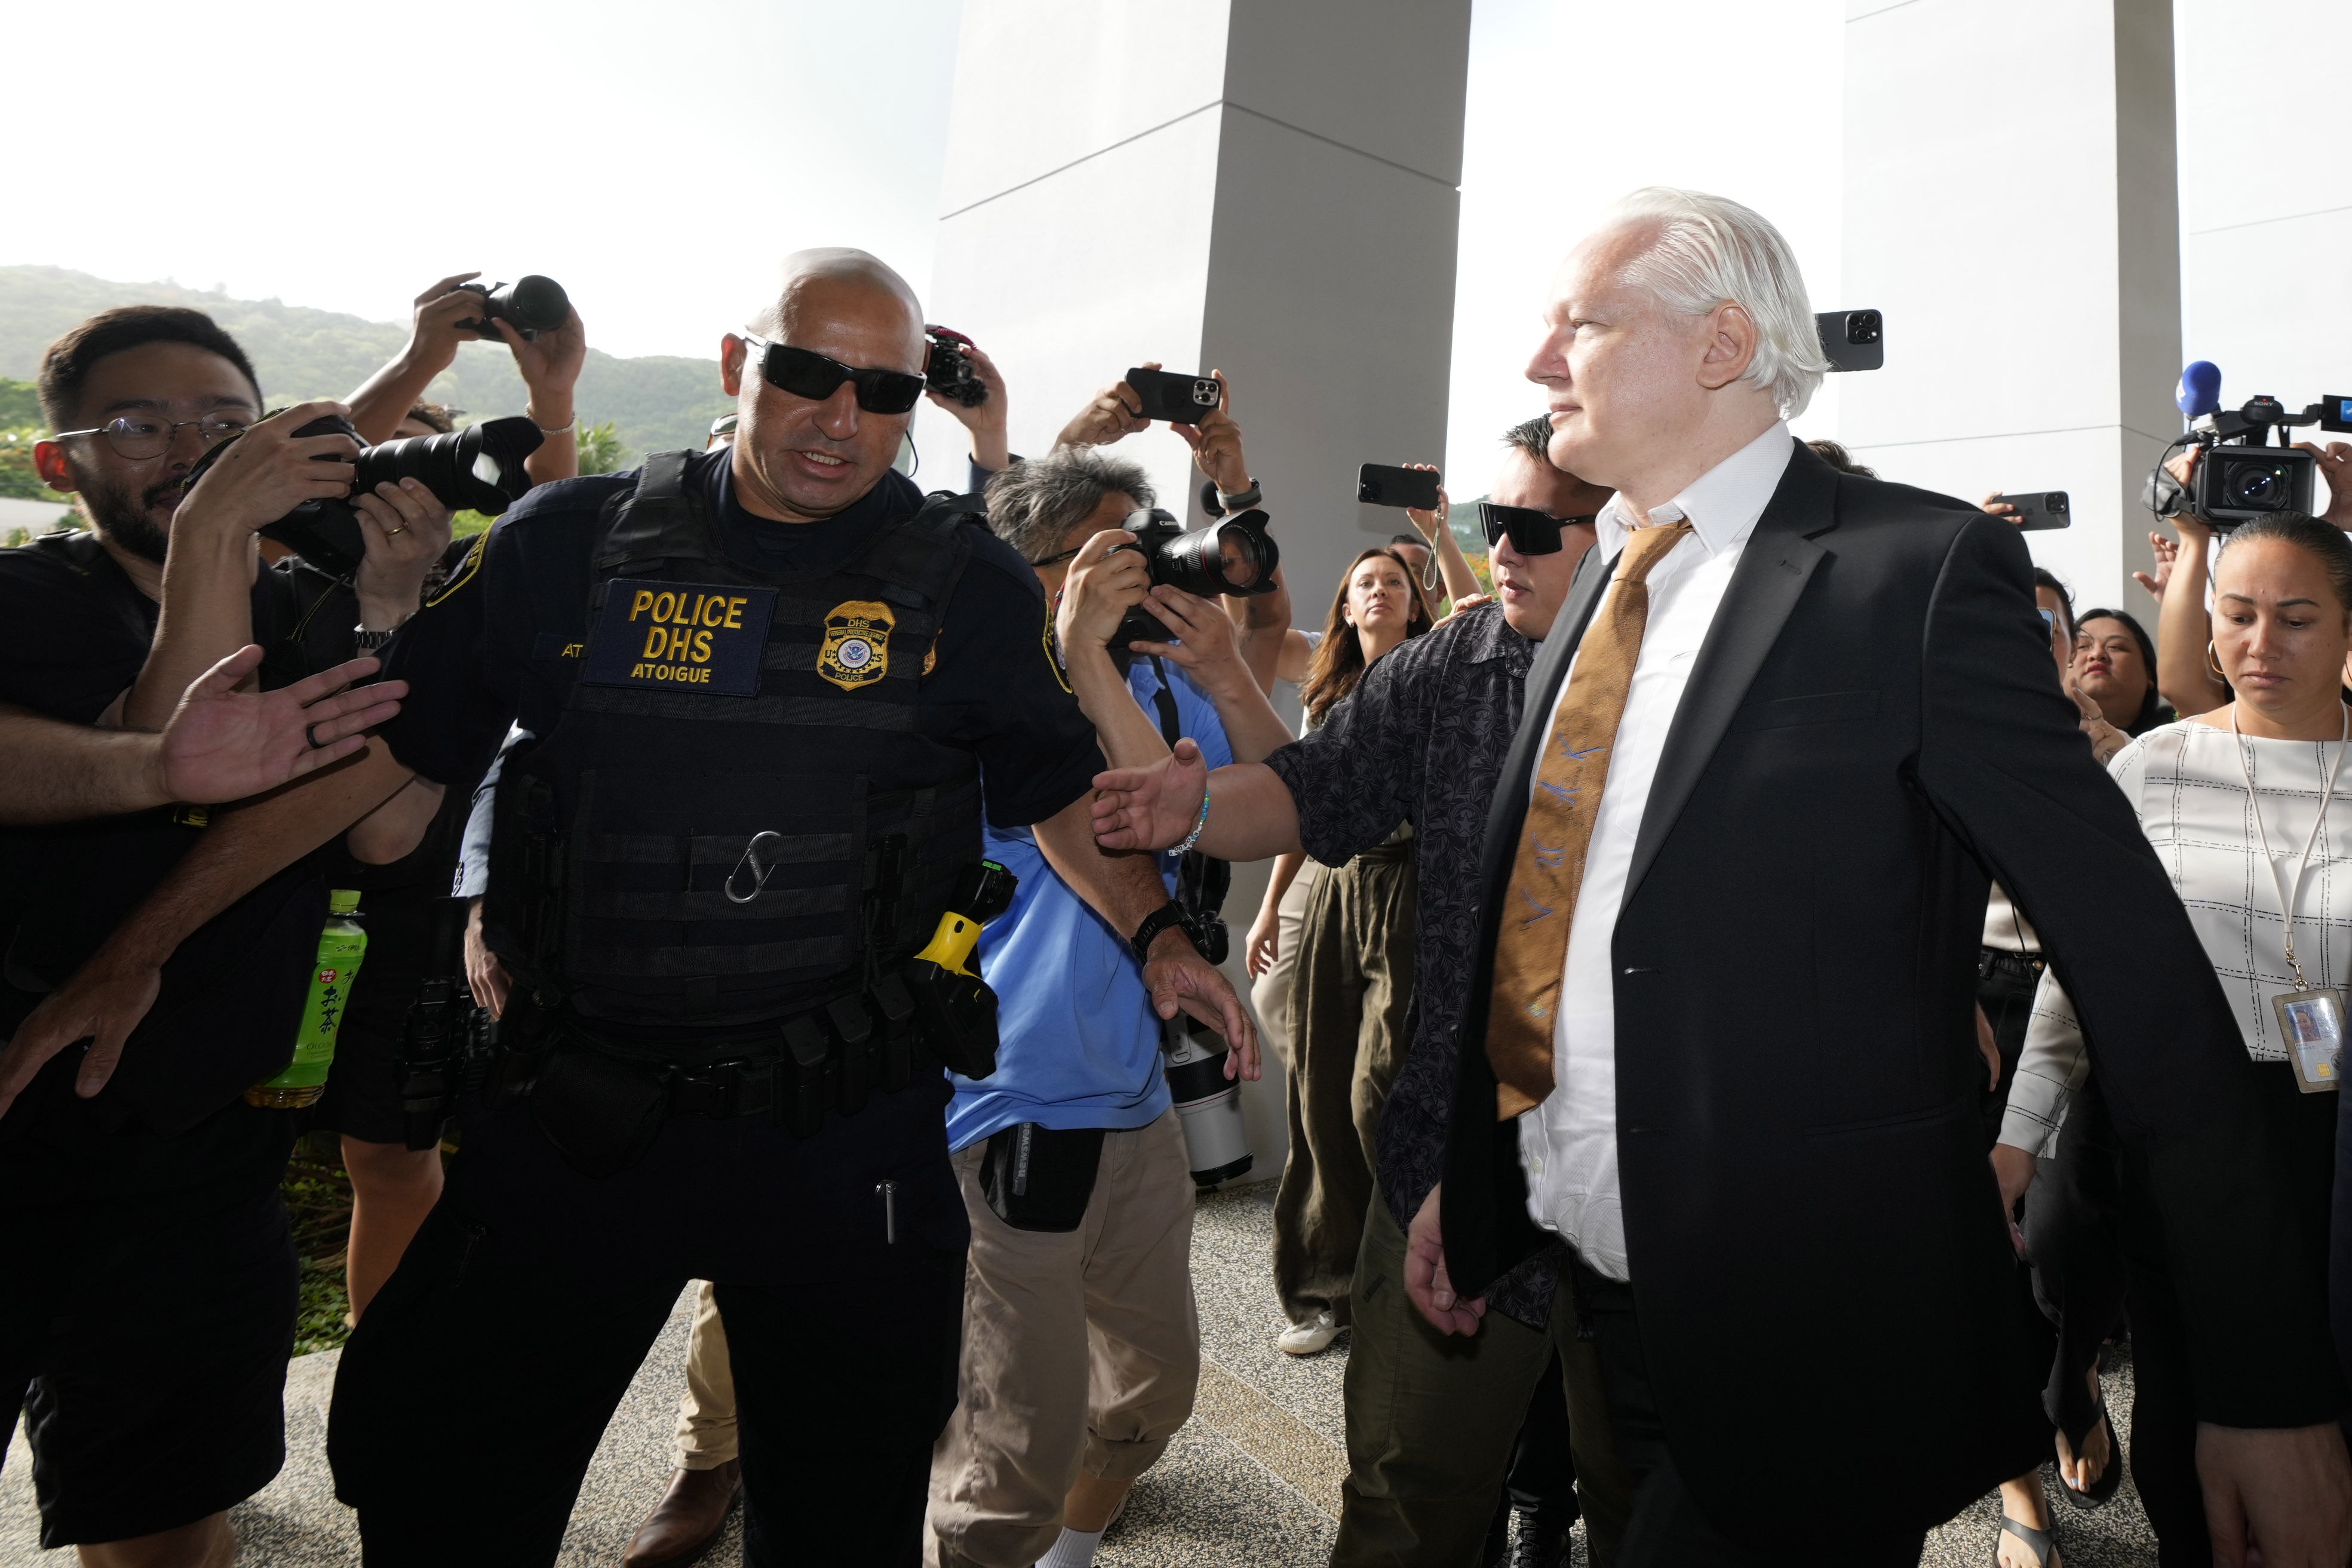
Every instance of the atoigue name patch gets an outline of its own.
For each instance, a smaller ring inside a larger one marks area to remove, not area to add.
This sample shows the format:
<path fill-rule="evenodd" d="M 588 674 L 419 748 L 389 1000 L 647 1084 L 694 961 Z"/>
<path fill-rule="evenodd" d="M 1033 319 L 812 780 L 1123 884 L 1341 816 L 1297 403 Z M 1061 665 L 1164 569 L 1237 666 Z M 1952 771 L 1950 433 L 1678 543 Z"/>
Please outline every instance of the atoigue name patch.
<path fill-rule="evenodd" d="M 772 589 L 614 579 L 607 585 L 605 600 L 579 677 L 589 684 L 741 696 L 757 695 L 762 659 L 778 592 Z"/>

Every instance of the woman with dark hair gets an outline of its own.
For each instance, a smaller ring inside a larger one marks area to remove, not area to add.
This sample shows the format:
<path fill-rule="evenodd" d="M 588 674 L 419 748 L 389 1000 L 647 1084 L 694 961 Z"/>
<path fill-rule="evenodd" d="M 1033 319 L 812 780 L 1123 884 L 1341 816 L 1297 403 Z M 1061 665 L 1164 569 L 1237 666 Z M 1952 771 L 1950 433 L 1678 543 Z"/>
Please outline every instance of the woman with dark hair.
<path fill-rule="evenodd" d="M 2241 1037 L 2225 1043 L 2250 1057 L 2272 1145 L 2294 1177 L 2292 1213 L 2243 1216 L 2245 1225 L 2292 1225 L 2316 1275 L 2328 1270 L 2338 1110 L 2337 1089 L 2352 909 L 2352 779 L 2341 774 L 2352 727 L 2340 680 L 2352 643 L 2352 547 L 2341 530 L 2300 513 L 2283 513 L 2247 523 L 2225 542 L 2214 561 L 2210 655 L 2236 699 L 2207 714 L 2151 727 L 2123 748 L 2109 766 L 2177 890 L 2239 1019 Z M 2131 1468 L 2166 1565 L 2209 1561 L 2206 1511 L 2196 1467 L 2200 1419 L 2179 1299 L 2240 1289 L 2231 1280 L 2173 1280 L 2150 1249 L 2127 1255 L 2126 1287 L 2136 1382 Z M 2035 1159 L 2105 1113 L 2084 1036 L 2065 991 L 2044 971 L 1993 1161 L 2004 1199 L 2013 1202 L 2049 1173 Z M 2071 1336 L 2077 1303 L 2070 1285 L 2061 1343 L 2073 1379 L 2055 1377 L 2045 1396 L 2061 1436 L 2060 1473 L 2070 1499 L 2090 1504 L 2111 1495 L 2124 1465 L 2095 1384 L 2095 1332 Z M 2325 1354 L 2307 1368 L 2311 1406 L 2341 1409 L 2347 1398 L 2339 1356 Z M 2125 1233 L 2145 1232 L 2147 1198 L 2127 1184 L 2121 1196 Z M 2037 1185 L 2026 1205 L 2026 1247 L 2034 1251 Z"/>
<path fill-rule="evenodd" d="M 1277 1290 L 1289 1322 L 1277 1344 L 1291 1354 L 1322 1351 L 1349 1321 L 1349 1291 L 1376 1168 L 1375 1140 L 1379 1114 L 1410 1037 L 1405 1024 L 1413 980 L 1415 868 L 1410 823 L 1385 842 L 1317 877 L 1301 927 L 1286 1067 L 1289 1139 L 1275 1205 L 1274 1267 Z M 1428 632 L 1436 620 L 1415 572 L 1393 546 L 1361 550 L 1344 575 L 1300 692 L 1310 729 L 1352 692 L 1370 664 L 1409 638 Z"/>
<path fill-rule="evenodd" d="M 2105 720 L 2131 737 L 2137 737 L 2178 716 L 2158 691 L 2156 671 L 2157 652 L 2154 639 L 2132 615 L 2119 610 L 2099 608 L 2084 611 L 2077 620 L 2073 642 L 2072 685 L 2097 705 Z"/>

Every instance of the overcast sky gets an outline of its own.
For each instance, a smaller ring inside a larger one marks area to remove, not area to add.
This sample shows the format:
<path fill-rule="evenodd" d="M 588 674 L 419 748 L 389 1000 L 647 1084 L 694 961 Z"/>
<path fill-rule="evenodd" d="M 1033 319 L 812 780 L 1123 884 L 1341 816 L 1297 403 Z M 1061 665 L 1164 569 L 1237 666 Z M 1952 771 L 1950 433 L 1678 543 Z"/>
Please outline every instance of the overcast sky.
<path fill-rule="evenodd" d="M 138 115 L 93 115 L 90 75 L 67 70 L 12 73 L 14 120 L 70 154 L 76 172 L 40 183 L 55 202 L 0 230 L 0 262 L 55 264 L 120 280 L 161 279 L 393 320 L 444 270 L 474 266 L 495 279 L 546 272 L 570 288 L 597 345 L 615 354 L 710 354 L 739 305 L 761 295 L 776 256 L 812 243 L 860 245 L 928 285 L 959 0 L 876 0 L 857 6 L 793 0 L 686 0 L 404 13 L 257 2 L 202 26 L 181 5 L 120 0 L 107 7 L 106 99 Z M 1746 201 L 1780 223 L 1796 248 L 1819 309 L 1853 303 L 1836 299 L 1841 186 L 1842 19 L 1837 0 L 1677 0 L 1671 52 L 1650 9 L 1580 0 L 1477 0 L 1474 21 L 1448 463 L 1455 495 L 1484 488 L 1500 428 L 1540 406 L 1521 377 L 1547 278 L 1565 248 L 1607 200 L 1642 183 L 1688 184 Z M 1778 113 L 1773 132 L 1725 131 L 1756 81 L 1810 81 L 1820 93 Z M 1834 430 L 1834 382 L 1806 427 Z"/>

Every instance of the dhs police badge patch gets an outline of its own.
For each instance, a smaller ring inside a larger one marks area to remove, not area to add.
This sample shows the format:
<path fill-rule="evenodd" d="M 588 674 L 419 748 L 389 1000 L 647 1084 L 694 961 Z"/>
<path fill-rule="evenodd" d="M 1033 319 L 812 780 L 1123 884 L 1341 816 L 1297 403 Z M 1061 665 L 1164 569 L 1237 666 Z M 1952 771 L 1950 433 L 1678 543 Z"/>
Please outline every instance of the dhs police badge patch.
<path fill-rule="evenodd" d="M 891 608 L 878 601 L 845 601 L 829 612 L 824 622 L 824 641 L 816 661 L 819 676 L 845 690 L 853 691 L 886 676 L 887 670 L 887 639 L 896 623 Z"/>

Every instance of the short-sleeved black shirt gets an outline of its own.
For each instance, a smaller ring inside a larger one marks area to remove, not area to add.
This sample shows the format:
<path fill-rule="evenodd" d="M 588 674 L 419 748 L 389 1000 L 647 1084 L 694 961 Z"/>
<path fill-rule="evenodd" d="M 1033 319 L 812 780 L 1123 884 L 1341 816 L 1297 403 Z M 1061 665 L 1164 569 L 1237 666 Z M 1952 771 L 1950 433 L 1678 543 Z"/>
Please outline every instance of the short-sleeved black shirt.
<path fill-rule="evenodd" d="M 404 627 L 388 652 L 386 675 L 411 684 L 402 713 L 382 732 L 395 757 L 428 779 L 460 785 L 482 776 L 511 722 L 542 737 L 554 731 L 579 669 L 600 515 L 608 499 L 634 486 L 634 474 L 572 479 L 535 488 L 490 531 L 427 607 Z M 1024 827 L 1054 815 L 1082 796 L 1104 765 L 1093 732 L 1060 675 L 1050 649 L 1050 621 L 1034 572 L 1010 547 L 983 529 L 971 529 L 971 557 L 945 609 L 934 666 L 917 687 L 918 726 L 929 738 L 974 753 L 988 779 L 987 816 L 1000 827 Z M 757 518 L 736 504 L 727 448 L 694 459 L 686 482 L 698 486 L 729 558 L 750 570 L 782 574 L 822 570 L 845 560 L 883 528 L 912 516 L 923 499 L 912 482 L 892 472 L 861 500 L 830 519 L 795 525 Z"/>
<path fill-rule="evenodd" d="M 81 1053 L 69 1049 L 54 1058 L 0 1123 L 0 1209 L 131 1196 L 246 1194 L 276 1182 L 290 1143 L 289 1117 L 234 1103 L 176 1137 L 162 1137 L 135 1124 L 117 1127 L 104 1097 L 81 1101 L 70 1090 Z M 13 1031 L 47 990 L 71 972 L 194 843 L 201 832 L 168 808 L 118 817 L 0 832 L 1 1031 Z M 73 533 L 0 551 L 0 701 L 80 725 L 92 722 L 135 681 L 149 652 L 160 612 L 89 533 Z M 262 573 L 251 598 L 256 639 L 266 645 L 277 636 L 280 596 Z"/>

